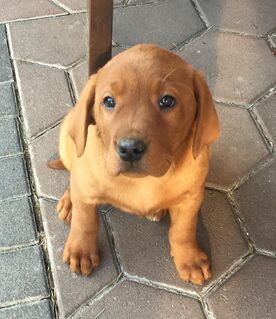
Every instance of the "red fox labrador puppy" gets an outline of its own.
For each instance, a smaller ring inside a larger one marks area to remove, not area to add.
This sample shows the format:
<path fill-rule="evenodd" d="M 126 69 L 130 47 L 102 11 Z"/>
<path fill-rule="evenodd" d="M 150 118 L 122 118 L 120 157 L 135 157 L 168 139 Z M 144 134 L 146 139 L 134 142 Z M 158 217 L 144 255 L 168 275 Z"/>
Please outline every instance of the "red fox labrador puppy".
<path fill-rule="evenodd" d="M 207 256 L 201 249 L 196 239 L 197 216 L 204 194 L 204 185 L 208 170 L 209 154 L 209 145 L 217 139 L 219 134 L 218 118 L 209 89 L 202 73 L 195 69 L 176 54 L 156 46 L 143 44 L 131 48 L 116 56 L 88 80 L 77 104 L 64 119 L 60 134 L 60 162 L 56 161 L 52 166 L 64 165 L 70 172 L 70 186 L 59 202 L 57 209 L 61 219 L 71 221 L 71 229 L 64 250 L 64 261 L 68 263 L 72 271 L 88 275 L 99 265 L 97 238 L 99 223 L 96 210 L 99 204 L 108 203 L 128 212 L 158 220 L 165 212 L 169 213 L 171 222 L 169 233 L 171 252 L 179 276 L 184 280 L 200 285 L 211 277 L 210 264 Z"/>

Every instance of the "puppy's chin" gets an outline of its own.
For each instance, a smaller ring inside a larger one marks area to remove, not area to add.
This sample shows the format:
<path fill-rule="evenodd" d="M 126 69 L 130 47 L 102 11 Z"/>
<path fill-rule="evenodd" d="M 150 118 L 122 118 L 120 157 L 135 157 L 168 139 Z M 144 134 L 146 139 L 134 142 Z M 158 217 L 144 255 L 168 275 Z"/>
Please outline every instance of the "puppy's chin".
<path fill-rule="evenodd" d="M 119 175 L 121 175 L 133 178 L 140 178 L 148 176 L 156 177 L 157 178 L 161 177 L 166 174 L 166 173 L 169 169 L 170 165 L 169 166 L 167 162 L 162 165 L 161 166 L 159 162 L 157 165 L 152 165 L 148 166 L 146 165 L 142 162 L 137 162 L 131 163 L 118 160 L 114 160 L 112 161 L 106 161 L 106 166 L 107 170 L 111 176 L 115 177 Z"/>

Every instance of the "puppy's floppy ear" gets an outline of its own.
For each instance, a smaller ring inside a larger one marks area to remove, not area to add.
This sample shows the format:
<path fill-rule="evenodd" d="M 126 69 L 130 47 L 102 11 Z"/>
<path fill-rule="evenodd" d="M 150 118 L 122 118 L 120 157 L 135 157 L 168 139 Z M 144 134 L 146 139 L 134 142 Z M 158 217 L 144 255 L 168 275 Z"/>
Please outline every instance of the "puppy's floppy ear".
<path fill-rule="evenodd" d="M 83 153 L 86 145 L 87 133 L 89 124 L 96 124 L 92 114 L 92 110 L 94 103 L 95 96 L 96 78 L 96 74 L 90 77 L 85 87 L 82 92 L 78 102 L 74 108 L 73 112 L 73 116 L 71 121 L 71 125 L 69 127 L 69 134 L 75 143 L 76 147 L 77 155 L 79 158 Z"/>
<path fill-rule="evenodd" d="M 198 157 L 201 151 L 205 146 L 209 145 L 218 139 L 219 135 L 219 123 L 217 113 L 212 99 L 211 94 L 203 74 L 201 71 L 195 70 L 194 73 L 193 83 L 194 87 L 194 92 L 197 104 L 197 112 L 195 122 L 195 130 L 194 134 L 192 151 L 194 159 Z"/>

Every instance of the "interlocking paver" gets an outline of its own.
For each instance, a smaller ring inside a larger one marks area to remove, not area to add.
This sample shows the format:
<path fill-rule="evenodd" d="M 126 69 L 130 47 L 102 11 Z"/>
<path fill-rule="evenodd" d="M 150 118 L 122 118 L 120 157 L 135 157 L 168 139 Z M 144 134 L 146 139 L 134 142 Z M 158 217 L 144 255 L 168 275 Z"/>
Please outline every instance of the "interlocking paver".
<path fill-rule="evenodd" d="M 33 215 L 32 204 L 28 196 L 20 199 L 9 201 L 0 202 L 0 221 L 1 219 L 0 228 L 0 247 L 6 247 L 22 245 L 37 242 L 36 228 Z"/>
<path fill-rule="evenodd" d="M 211 30 L 202 36 L 186 45 L 180 53 L 187 61 L 205 72 L 214 97 L 220 101 L 246 105 L 254 101 L 256 97 L 270 89 L 275 82 L 275 78 L 276 68 L 275 59 L 268 46 L 263 39 L 248 37 L 230 33 L 220 32 L 215 30 Z"/>
<path fill-rule="evenodd" d="M 11 303 L 31 297 L 47 297 L 49 294 L 46 279 L 44 274 L 45 270 L 44 268 L 41 250 L 37 245 L 30 247 L 18 250 L 6 252 L 2 252 L 0 255 L 0 278 L 1 286 L 6 288 L 0 290 L 0 305 L 3 305 Z"/>
<path fill-rule="evenodd" d="M 143 6 L 133 6 L 122 8 L 114 9 L 113 36 L 114 41 L 122 45 L 132 45 L 140 43 L 154 43 L 169 48 L 171 48 L 181 43 L 192 35 L 204 30 L 206 28 L 189 0 L 172 0 L 170 1 L 163 1 Z M 144 26 L 141 28 L 138 26 Z"/>
<path fill-rule="evenodd" d="M 269 250 L 276 252 L 276 241 L 272 239 L 276 237 L 276 222 L 275 218 L 276 202 L 273 194 L 275 193 L 276 185 L 276 160 L 270 165 L 262 170 L 244 184 L 234 193 L 239 206 L 241 215 L 244 219 L 247 230 L 258 248 Z"/>
<path fill-rule="evenodd" d="M 85 56 L 86 52 L 86 14 L 77 14 L 61 17 L 57 17 L 49 19 L 42 19 L 15 23 L 9 25 L 9 29 L 11 40 L 11 53 L 13 58 L 39 62 L 43 62 L 49 64 L 64 66 L 68 66 Z"/>
<path fill-rule="evenodd" d="M 23 115 L 24 115 L 26 132 L 28 139 L 36 135 L 42 131 L 60 121 L 72 106 L 73 104 L 68 85 L 64 71 L 36 64 L 21 62 L 15 62 L 15 68 L 17 77 Z"/>
<path fill-rule="evenodd" d="M 176 287 L 182 289 L 192 291 L 200 288 L 183 282 L 179 279 L 172 260 L 169 247 L 168 236 L 169 218 L 166 218 L 158 223 L 153 223 L 145 219 L 134 216 L 113 211 L 108 215 L 111 223 L 116 247 L 122 263 L 123 270 L 129 274 L 145 278 L 152 281 Z M 201 219 L 198 231 L 200 242 L 202 246 L 211 258 L 214 276 L 212 281 L 215 280 L 243 255 L 247 253 L 247 246 L 242 236 L 238 226 L 234 218 L 230 207 L 225 196 L 219 193 L 207 191 L 202 208 Z"/>
<path fill-rule="evenodd" d="M 19 305 L 7 308 L 0 309 L 0 319 L 51 319 L 53 318 L 53 314 L 51 302 L 48 299 L 37 302 Z"/>
<path fill-rule="evenodd" d="M 58 170 L 50 169 L 47 165 L 48 162 L 58 157 L 58 140 L 60 128 L 60 125 L 47 132 L 30 143 L 29 148 L 32 162 L 32 166 L 38 194 L 40 196 L 48 197 L 57 199 L 60 198 L 69 184 L 69 178 L 68 173 L 64 170 Z"/>
<path fill-rule="evenodd" d="M 46 0 L 19 0 L 21 1 L 15 0 L 10 0 L 8 1 L 4 0 L 0 0 L 0 5 L 1 9 L 0 14 L 0 23 L 24 19 L 40 17 L 44 17 L 49 15 L 53 15 L 64 14 L 65 12 L 50 2 Z"/>
<path fill-rule="evenodd" d="M 15 156 L 17 157 L 3 158 L 0 159 L 0 177 L 1 175 L 0 184 L 0 200 L 5 198 L 19 196 L 29 194 L 29 186 L 27 180 L 26 173 L 26 169 L 23 160 L 21 156 Z"/>
<path fill-rule="evenodd" d="M 7 82 L 8 83 L 0 83 L 0 116 L 15 114 L 16 113 L 15 98 L 13 91 L 12 84 Z"/>
<path fill-rule="evenodd" d="M 136 319 L 142 318 L 153 319 L 157 318 L 166 319 L 186 319 L 190 318 L 201 319 L 205 318 L 203 314 L 198 301 L 189 298 L 136 283 L 128 281 L 124 281 L 118 285 L 105 296 L 91 303 L 91 305 L 85 307 L 77 314 L 76 318 L 81 319 L 88 319 L 97 318 L 110 319 L 114 318 L 119 319 L 127 318 Z"/>
<path fill-rule="evenodd" d="M 71 273 L 68 265 L 64 264 L 62 260 L 62 255 L 64 246 L 69 230 L 69 226 L 60 221 L 55 210 L 57 202 L 40 201 L 42 211 L 42 215 L 45 229 L 48 240 L 48 245 L 52 266 L 53 275 L 54 277 L 61 318 L 67 316 L 82 304 L 88 300 L 100 290 L 117 278 L 117 272 L 102 221 L 100 227 L 100 233 L 98 238 L 101 261 L 99 268 L 93 272 L 91 276 L 87 277 Z"/>
<path fill-rule="evenodd" d="M 216 108 L 218 112 L 221 129 L 221 134 L 220 138 L 212 147 L 212 157 L 211 159 L 209 175 L 207 181 L 225 187 L 229 187 L 240 178 L 247 173 L 263 159 L 268 155 L 268 151 L 263 140 L 248 111 L 242 108 L 225 106 L 216 102 Z"/>
<path fill-rule="evenodd" d="M 241 1 L 237 0 L 232 1 L 222 0 L 198 0 L 201 8 L 211 23 L 217 27 L 227 30 L 246 33 L 254 35 L 264 35 L 274 28 L 275 28 L 276 14 L 276 4 L 274 0 L 266 0 L 265 2 L 257 0 L 245 0 Z"/>
<path fill-rule="evenodd" d="M 215 314 L 216 318 L 223 319 L 248 319 L 259 319 L 261 318 L 272 319 L 276 317 L 276 309 L 275 305 L 276 291 L 276 259 L 262 256 L 258 256 L 249 262 L 218 290 L 210 296 L 209 300 Z"/>
<path fill-rule="evenodd" d="M 272 137 L 274 141 L 274 146 L 276 142 L 276 125 L 275 127 L 276 119 L 276 94 L 274 94 L 274 95 L 258 104 L 256 107 L 256 109 L 268 130 L 269 133 Z"/>
<path fill-rule="evenodd" d="M 1 141 L 0 146 L 0 157 L 2 156 L 9 155 L 21 152 L 21 147 L 18 134 L 18 128 L 17 123 L 15 118 L 0 118 L 0 137 Z"/>
<path fill-rule="evenodd" d="M 4 25 L 0 25 L 0 53 L 1 51 L 0 58 L 0 82 L 4 81 L 8 81 L 12 79 L 13 77 L 11 65 L 9 55 L 7 42 L 5 29 Z"/>

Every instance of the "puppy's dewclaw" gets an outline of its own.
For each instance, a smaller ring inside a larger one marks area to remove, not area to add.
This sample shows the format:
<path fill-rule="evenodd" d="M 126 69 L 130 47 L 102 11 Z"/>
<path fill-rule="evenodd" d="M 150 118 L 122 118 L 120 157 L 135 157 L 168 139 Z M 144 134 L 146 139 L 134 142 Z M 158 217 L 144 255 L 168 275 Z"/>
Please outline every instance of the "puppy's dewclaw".
<path fill-rule="evenodd" d="M 59 149 L 60 159 L 50 165 L 56 169 L 64 165 L 70 171 L 70 189 L 65 192 L 58 205 L 59 218 L 72 223 L 64 252 L 64 260 L 69 264 L 72 271 L 88 275 L 100 263 L 97 248 L 97 236 L 99 225 L 96 209 L 98 205 L 107 203 L 126 211 L 157 221 L 167 212 L 170 216 L 169 238 L 172 256 L 179 275 L 183 280 L 198 284 L 202 284 L 211 277 L 210 262 L 204 252 L 200 249 L 196 239 L 197 214 L 204 196 L 204 184 L 208 172 L 209 154 L 209 147 L 219 137 L 219 125 L 217 115 L 208 86 L 202 73 L 191 66 L 179 56 L 169 51 L 149 44 L 135 46 L 117 55 L 89 79 L 76 105 L 65 118 L 61 127 Z"/>

